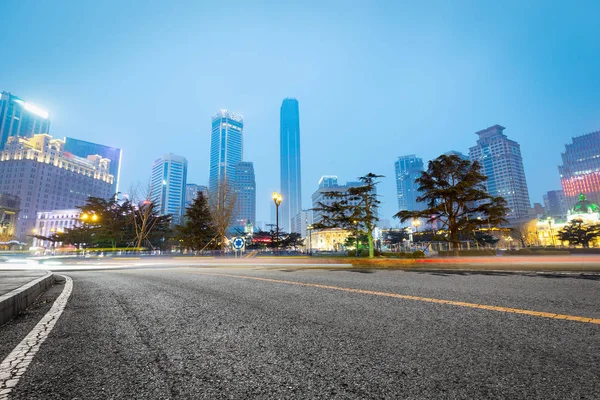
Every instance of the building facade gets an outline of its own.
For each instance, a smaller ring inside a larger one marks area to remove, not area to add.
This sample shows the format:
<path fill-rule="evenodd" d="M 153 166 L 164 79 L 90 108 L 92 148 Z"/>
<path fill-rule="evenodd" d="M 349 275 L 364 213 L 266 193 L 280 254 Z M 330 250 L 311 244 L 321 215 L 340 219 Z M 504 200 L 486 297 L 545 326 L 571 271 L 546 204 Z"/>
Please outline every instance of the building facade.
<path fill-rule="evenodd" d="M 241 161 L 236 164 L 235 175 L 236 210 L 234 221 L 234 225 L 240 227 L 245 226 L 249 223 L 253 225 L 256 223 L 256 186 L 254 168 L 252 162 Z"/>
<path fill-rule="evenodd" d="M 187 169 L 187 161 L 184 157 L 169 153 L 155 160 L 152 166 L 152 172 L 150 186 L 150 198 L 156 205 L 159 215 L 172 215 L 172 224 L 180 224 L 182 216 L 185 212 Z"/>
<path fill-rule="evenodd" d="M 212 132 L 211 130 L 209 190 L 212 192 L 216 189 L 220 182 L 227 182 L 232 185 L 235 183 L 235 175 L 236 163 L 243 161 L 243 117 L 237 114 L 227 110 L 221 110 L 212 117 Z"/>
<path fill-rule="evenodd" d="M 307 238 L 308 232 L 310 229 L 310 227 L 313 223 L 313 214 L 312 210 L 303 210 L 292 218 L 291 223 L 292 225 L 291 232 L 300 234 L 302 238 Z"/>
<path fill-rule="evenodd" d="M 425 204 L 417 202 L 417 198 L 420 194 L 415 180 L 420 177 L 424 169 L 423 160 L 412 153 L 412 155 L 401 156 L 395 163 L 395 169 L 397 192 L 398 209 L 401 211 L 405 210 L 412 211 L 420 210 L 424 209 Z"/>
<path fill-rule="evenodd" d="M 38 212 L 37 215 L 34 228 L 34 234 L 45 237 L 49 237 L 54 234 L 60 235 L 62 233 L 67 229 L 72 229 L 81 225 L 79 209 L 67 209 L 63 210 L 55 210 Z M 52 247 L 54 243 L 43 239 L 33 238 L 33 247 Z"/>
<path fill-rule="evenodd" d="M 567 208 L 564 193 L 562 190 L 555 190 L 549 191 L 543 195 L 545 213 L 551 216 L 567 215 Z"/>
<path fill-rule="evenodd" d="M 4 149 L 8 141 L 8 137 L 24 137 L 29 138 L 36 134 L 49 134 L 50 121 L 48 112 L 7 92 L 0 93 L 0 150 Z"/>
<path fill-rule="evenodd" d="M 122 150 L 117 148 L 94 143 L 68 137 L 65 137 L 65 151 L 71 153 L 76 156 L 85 158 L 89 156 L 97 155 L 110 160 L 110 167 L 109 172 L 114 178 L 113 189 L 113 194 L 117 194 L 119 190 L 120 168 L 121 166 Z"/>
<path fill-rule="evenodd" d="M 302 210 L 301 187 L 301 167 L 300 144 L 299 109 L 297 100 L 293 98 L 287 98 L 283 100 L 280 110 L 280 189 L 283 199 L 280 208 L 280 223 L 284 231 L 289 232 L 293 231 L 291 221 Z"/>
<path fill-rule="evenodd" d="M 562 155 L 562 165 L 558 167 L 562 186 L 567 207 L 573 207 L 578 200 L 578 195 L 581 193 L 585 194 L 587 198 L 596 203 L 600 203 L 600 130 L 592 133 L 572 138 L 572 143 L 565 145 L 565 151 Z"/>
<path fill-rule="evenodd" d="M 505 128 L 499 125 L 495 125 L 475 133 L 479 136 L 476 146 L 470 148 L 469 155 L 471 161 L 478 161 L 481 166 L 481 172 L 488 178 L 485 184 L 489 195 L 503 197 L 507 202 L 509 210 L 507 219 L 519 219 L 528 217 L 531 206 L 519 143 L 509 139 L 503 132 Z"/>
<path fill-rule="evenodd" d="M 16 237 L 16 229 L 20 207 L 20 199 L 16 196 L 5 194 L 0 194 L 0 245 L 9 241 Z"/>
<path fill-rule="evenodd" d="M 10 137 L 5 148 L 0 154 L 0 192 L 18 196 L 21 201 L 21 210 L 15 235 L 23 242 L 30 236 L 35 224 L 37 212 L 56 209 L 69 209 L 84 205 L 89 196 L 107 199 L 111 197 L 114 178 L 110 173 L 110 160 L 97 155 L 84 158 L 75 156 L 64 150 L 64 141 L 45 134 L 38 134 L 30 138 Z"/>

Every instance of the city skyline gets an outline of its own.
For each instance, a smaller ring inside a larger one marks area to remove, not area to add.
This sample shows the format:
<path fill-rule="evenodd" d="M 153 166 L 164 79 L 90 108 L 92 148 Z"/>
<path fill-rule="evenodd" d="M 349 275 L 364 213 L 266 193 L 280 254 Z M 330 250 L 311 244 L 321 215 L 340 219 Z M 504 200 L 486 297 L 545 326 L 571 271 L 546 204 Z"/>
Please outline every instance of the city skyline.
<path fill-rule="evenodd" d="M 163 143 L 164 150 L 190 158 L 190 181 L 208 184 L 207 124 L 213 111 L 222 108 L 234 109 L 246 117 L 246 158 L 254 161 L 257 180 L 257 220 L 268 220 L 271 192 L 279 189 L 277 161 L 279 124 L 278 109 L 283 98 L 293 96 L 302 104 L 302 168 L 303 203 L 307 205 L 321 175 L 336 174 L 345 182 L 369 172 L 386 175 L 378 189 L 383 201 L 382 215 L 388 218 L 397 211 L 393 163 L 398 154 L 417 153 L 426 162 L 453 148 L 464 153 L 475 143 L 472 132 L 495 123 L 510 127 L 511 138 L 520 144 L 532 202 L 541 202 L 544 193 L 561 188 L 557 170 L 564 146 L 573 137 L 600 129 L 599 101 L 594 94 L 600 86 L 593 69 L 599 48 L 594 41 L 593 19 L 600 7 L 592 2 L 580 7 L 524 7 L 516 3 L 505 5 L 489 4 L 464 7 L 438 4 L 433 18 L 424 6 L 389 3 L 377 7 L 324 5 L 316 17 L 305 4 L 280 8 L 257 4 L 255 12 L 233 5 L 223 6 L 240 24 L 233 30 L 216 23 L 224 8 L 191 5 L 184 11 L 166 12 L 159 4 L 139 15 L 134 4 L 121 5 L 124 13 L 114 17 L 116 27 L 109 36 L 101 19 L 90 16 L 109 15 L 110 5 L 94 5 L 80 18 L 73 18 L 82 9 L 64 4 L 41 4 L 33 10 L 19 3 L 1 6 L 11 16 L 5 29 L 11 60 L 1 64 L 2 88 L 50 112 L 53 133 L 124 149 L 121 190 L 139 182 L 147 182 L 147 169 L 157 153 L 156 143 Z M 228 43 L 223 63 L 205 63 L 206 49 L 213 45 L 216 38 Z M 384 115 L 394 123 L 384 129 L 373 127 L 373 116 Z M 377 56 L 393 43 L 398 49 L 382 64 Z M 176 75 L 170 72 L 174 61 L 182 66 Z M 423 21 L 444 21 L 425 27 Z M 122 24 L 127 13 L 134 17 Z M 307 25 L 314 27 L 309 33 L 303 27 Z M 238 68 L 241 59 L 248 67 Z M 565 61 L 548 63 L 548 59 Z M 26 48 L 32 51 L 11 51 Z"/>

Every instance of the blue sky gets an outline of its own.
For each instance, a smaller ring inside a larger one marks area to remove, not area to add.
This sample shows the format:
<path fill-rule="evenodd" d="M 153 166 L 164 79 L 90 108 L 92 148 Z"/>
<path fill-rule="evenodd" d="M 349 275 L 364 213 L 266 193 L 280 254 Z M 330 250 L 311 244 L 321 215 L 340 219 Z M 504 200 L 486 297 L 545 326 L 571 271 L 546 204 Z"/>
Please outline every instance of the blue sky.
<path fill-rule="evenodd" d="M 400 1 L 205 2 L 201 1 L 66 1 L 44 2 L 0 0 L 3 27 L 1 35 L 0 90 L 7 90 L 50 111 L 53 136 L 69 136 L 123 148 L 122 192 L 135 182 L 148 182 L 152 161 L 166 151 L 186 156 L 189 162 L 188 181 L 204 185 L 208 182 L 210 116 L 223 107 L 245 116 L 245 160 L 254 162 L 257 179 L 257 220 L 269 220 L 270 194 L 279 187 L 279 108 L 283 97 L 297 97 L 300 105 L 304 208 L 310 208 L 310 197 L 321 175 L 338 175 L 342 182 L 370 172 L 386 175 L 379 188 L 383 203 L 382 214 L 387 219 L 396 212 L 394 165 L 397 156 L 414 153 L 428 161 L 449 150 L 467 151 L 477 141 L 474 132 L 495 124 L 505 125 L 508 137 L 520 143 L 532 202 L 541 202 L 544 192 L 560 188 L 557 166 L 561 163 L 560 154 L 572 137 L 600 129 L 600 34 L 597 29 L 600 2 L 506 1 L 433 1 L 423 5 Z"/>

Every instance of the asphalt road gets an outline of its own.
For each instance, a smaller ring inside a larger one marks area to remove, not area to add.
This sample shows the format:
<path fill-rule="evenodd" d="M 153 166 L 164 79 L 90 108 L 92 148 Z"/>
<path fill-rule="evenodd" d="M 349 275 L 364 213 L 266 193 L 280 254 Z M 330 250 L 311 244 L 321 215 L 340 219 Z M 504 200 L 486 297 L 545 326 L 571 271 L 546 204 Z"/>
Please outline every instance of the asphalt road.
<path fill-rule="evenodd" d="M 543 275 L 476 273 L 426 273 L 395 271 L 346 271 L 329 269 L 201 268 L 178 267 L 100 271 L 65 271 L 73 280 L 73 292 L 65 310 L 12 393 L 13 399 L 319 398 L 504 399 L 600 399 L 600 324 L 477 308 L 472 305 L 488 305 L 600 319 L 600 275 Z M 0 360 L 4 358 L 40 319 L 63 288 L 59 282 L 26 313 L 0 329 Z M 452 305 L 434 301 L 441 299 L 462 303 Z M 418 297 L 389 297 L 396 294 Z"/>

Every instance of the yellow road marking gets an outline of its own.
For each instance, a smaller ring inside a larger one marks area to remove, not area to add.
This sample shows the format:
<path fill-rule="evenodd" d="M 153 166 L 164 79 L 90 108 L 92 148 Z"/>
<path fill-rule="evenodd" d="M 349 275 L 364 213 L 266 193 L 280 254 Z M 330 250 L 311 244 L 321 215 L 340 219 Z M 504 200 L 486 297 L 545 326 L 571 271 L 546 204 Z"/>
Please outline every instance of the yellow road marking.
<path fill-rule="evenodd" d="M 194 272 L 199 274 L 217 276 L 254 280 L 275 283 L 279 283 L 324 289 L 335 290 L 370 295 L 389 297 L 417 301 L 458 306 L 509 313 L 523 314 L 532 316 L 555 319 L 566 320 L 596 324 L 600 325 L 600 318 L 592 318 L 586 317 L 552 313 L 505 307 L 440 299 L 392 293 L 342 287 L 293 281 L 237 275 L 229 274 L 216 273 Z"/>

